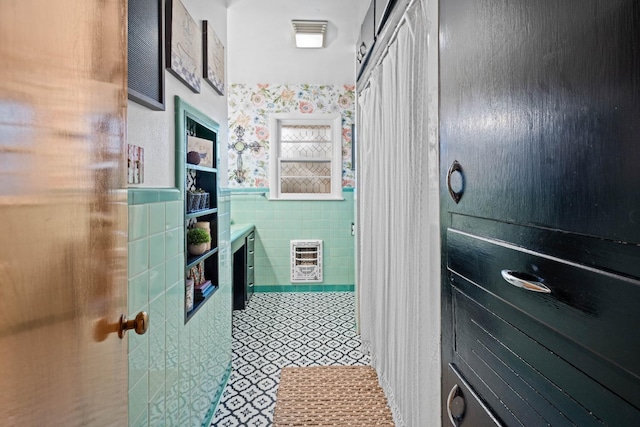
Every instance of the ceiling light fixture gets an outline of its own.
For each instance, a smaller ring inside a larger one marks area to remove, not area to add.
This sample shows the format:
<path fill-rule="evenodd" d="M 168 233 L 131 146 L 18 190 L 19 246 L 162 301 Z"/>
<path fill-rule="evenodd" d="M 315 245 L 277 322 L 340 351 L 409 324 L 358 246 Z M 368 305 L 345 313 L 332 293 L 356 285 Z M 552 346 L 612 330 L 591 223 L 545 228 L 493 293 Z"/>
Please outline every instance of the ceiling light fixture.
<path fill-rule="evenodd" d="M 298 48 L 324 48 L 324 37 L 328 21 L 298 20 L 292 20 L 292 25 L 294 30 L 296 46 Z"/>

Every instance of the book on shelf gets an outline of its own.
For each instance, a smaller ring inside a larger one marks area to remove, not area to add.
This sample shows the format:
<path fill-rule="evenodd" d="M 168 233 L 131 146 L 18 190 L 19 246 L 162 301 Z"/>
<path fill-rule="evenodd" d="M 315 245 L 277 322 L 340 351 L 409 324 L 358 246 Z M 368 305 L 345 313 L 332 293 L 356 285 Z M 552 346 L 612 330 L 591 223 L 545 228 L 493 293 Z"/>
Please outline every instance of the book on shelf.
<path fill-rule="evenodd" d="M 211 294 L 215 289 L 215 287 L 214 286 L 209 286 L 211 287 L 207 288 L 208 289 L 201 294 L 205 297 Z"/>
<path fill-rule="evenodd" d="M 209 286 L 205 291 L 201 292 L 196 292 L 195 295 L 195 299 L 199 301 L 200 301 L 212 294 L 215 289 L 215 287 L 213 286 Z"/>
<path fill-rule="evenodd" d="M 202 291 L 210 287 L 211 286 L 211 282 L 210 280 L 206 280 L 201 283 L 197 285 L 194 286 L 195 290 L 198 291 Z"/>
<path fill-rule="evenodd" d="M 195 289 L 196 294 L 205 294 L 203 293 L 210 291 L 208 290 L 214 287 L 210 285 L 212 284 L 210 282 L 208 285 L 200 289 Z"/>
<path fill-rule="evenodd" d="M 195 287 L 194 291 L 196 296 L 208 295 L 213 289 L 212 283 L 209 279 L 201 284 Z"/>
<path fill-rule="evenodd" d="M 211 280 L 205 280 L 200 283 L 196 285 L 195 286 L 196 289 L 200 289 L 205 288 L 211 285 Z"/>

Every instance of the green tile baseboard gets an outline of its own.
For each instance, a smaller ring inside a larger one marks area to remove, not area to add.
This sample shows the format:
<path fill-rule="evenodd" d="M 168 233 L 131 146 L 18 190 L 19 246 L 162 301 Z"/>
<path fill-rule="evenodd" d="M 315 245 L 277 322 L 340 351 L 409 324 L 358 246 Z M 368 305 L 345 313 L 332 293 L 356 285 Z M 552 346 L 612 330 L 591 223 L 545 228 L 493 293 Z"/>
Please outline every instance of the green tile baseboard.
<path fill-rule="evenodd" d="M 181 194 L 179 190 L 174 188 L 128 188 L 128 205 L 136 205 L 154 203 L 176 201 L 181 200 Z"/>
<path fill-rule="evenodd" d="M 356 287 L 352 284 L 311 284 L 307 285 L 255 285 L 254 292 L 259 293 L 282 292 L 353 292 Z"/>
<path fill-rule="evenodd" d="M 219 388 L 216 394 L 216 397 L 212 403 L 212 405 L 205 416 L 201 427 L 210 427 L 213 416 L 219 404 L 220 400 L 229 380 L 232 370 L 232 365 L 230 362 L 225 371 L 223 379 Z"/>
<path fill-rule="evenodd" d="M 254 193 L 269 193 L 269 190 L 270 191 L 268 187 L 228 187 L 228 189 L 231 194 Z"/>
<path fill-rule="evenodd" d="M 269 193 L 270 189 L 267 187 L 229 187 L 226 189 L 233 193 Z M 343 187 L 342 190 L 344 192 L 354 192 L 354 187 Z"/>

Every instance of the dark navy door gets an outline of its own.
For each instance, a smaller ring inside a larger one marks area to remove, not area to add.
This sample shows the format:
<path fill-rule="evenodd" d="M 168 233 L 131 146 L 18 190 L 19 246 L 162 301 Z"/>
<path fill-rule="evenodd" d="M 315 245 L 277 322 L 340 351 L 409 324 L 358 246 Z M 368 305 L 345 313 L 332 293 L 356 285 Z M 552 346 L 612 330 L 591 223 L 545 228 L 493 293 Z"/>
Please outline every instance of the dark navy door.
<path fill-rule="evenodd" d="M 443 376 L 443 422 L 463 425 L 498 424 L 515 425 L 640 425 L 640 310 L 635 309 L 640 300 L 640 2 L 632 0 L 440 0 L 440 143 L 442 246 L 442 354 L 443 372 L 456 372 Z"/>

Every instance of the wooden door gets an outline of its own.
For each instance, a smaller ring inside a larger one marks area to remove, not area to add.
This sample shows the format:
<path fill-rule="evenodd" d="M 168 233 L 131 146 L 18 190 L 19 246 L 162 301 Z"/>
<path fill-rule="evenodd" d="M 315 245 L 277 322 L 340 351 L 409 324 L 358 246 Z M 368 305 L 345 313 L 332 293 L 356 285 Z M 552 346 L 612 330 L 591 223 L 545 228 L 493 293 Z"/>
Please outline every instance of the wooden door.
<path fill-rule="evenodd" d="M 7 426 L 60 425 L 65 426 L 127 426 L 127 341 L 119 339 L 116 330 L 119 316 L 127 311 L 127 199 L 125 175 L 126 83 L 126 2 L 122 0 L 66 0 L 47 2 L 32 0 L 3 0 L 0 4 L 0 219 L 0 425 Z"/>

